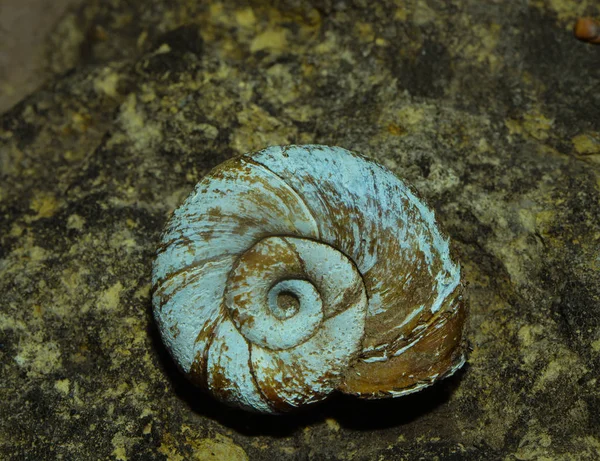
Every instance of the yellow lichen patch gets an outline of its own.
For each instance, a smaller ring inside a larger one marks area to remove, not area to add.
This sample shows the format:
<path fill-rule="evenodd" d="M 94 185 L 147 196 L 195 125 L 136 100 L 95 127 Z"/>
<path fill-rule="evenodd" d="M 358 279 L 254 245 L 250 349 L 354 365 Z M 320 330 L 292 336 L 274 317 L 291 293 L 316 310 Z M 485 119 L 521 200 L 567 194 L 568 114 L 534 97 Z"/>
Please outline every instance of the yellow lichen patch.
<path fill-rule="evenodd" d="M 117 308 L 119 303 L 120 296 L 124 288 L 120 281 L 118 281 L 109 288 L 103 292 L 98 301 L 98 308 L 106 310 L 113 310 Z"/>
<path fill-rule="evenodd" d="M 497 254 L 503 257 L 504 265 L 513 283 L 519 285 L 527 282 L 531 268 L 540 264 L 540 256 L 535 247 L 530 244 L 529 239 L 530 234 L 524 232 L 500 245 L 495 245 Z M 508 228 L 508 224 L 503 217 L 498 217 L 498 224 L 503 228 Z"/>
<path fill-rule="evenodd" d="M 593 132 L 591 133 L 586 133 L 580 134 L 572 138 L 572 142 L 578 154 L 585 155 L 600 154 L 600 133 Z"/>
<path fill-rule="evenodd" d="M 267 145 L 281 145 L 290 144 L 290 140 L 297 134 L 297 128 L 292 126 L 288 127 L 284 126 L 279 120 L 273 117 L 261 108 L 254 104 L 238 113 L 238 120 L 240 127 L 235 130 L 233 134 L 231 144 L 234 149 L 240 153 L 256 151 L 263 148 Z"/>
<path fill-rule="evenodd" d="M 82 230 L 84 225 L 85 225 L 85 218 L 84 218 L 79 215 L 74 213 L 67 218 L 67 229 L 77 230 L 80 231 Z"/>
<path fill-rule="evenodd" d="M 214 1 L 210 2 L 209 13 L 213 21 L 224 22 L 228 22 L 227 19 L 228 19 L 226 14 L 224 14 L 224 5 L 219 2 Z"/>
<path fill-rule="evenodd" d="M 538 233 L 543 236 L 547 235 L 552 227 L 556 222 L 556 212 L 551 210 L 546 210 L 538 212 L 535 216 L 535 228 Z"/>
<path fill-rule="evenodd" d="M 398 120 L 402 126 L 407 127 L 413 127 L 421 125 L 425 117 L 425 113 L 424 109 L 420 107 L 411 106 L 407 106 L 399 110 L 397 114 Z"/>
<path fill-rule="evenodd" d="M 62 366 L 61 357 L 61 353 L 59 347 L 55 342 L 49 341 L 45 342 L 36 340 L 36 338 L 30 338 L 20 344 L 18 352 L 14 359 L 17 364 L 22 368 L 26 370 L 29 377 L 39 377 L 53 372 L 57 370 Z"/>
<path fill-rule="evenodd" d="M 126 345 L 120 353 L 127 356 L 131 355 L 132 351 L 128 346 L 139 344 L 144 342 L 146 338 L 144 327 L 139 317 L 125 317 L 122 321 L 124 329 L 128 332 L 130 338 L 130 342 L 127 347 Z"/>
<path fill-rule="evenodd" d="M 597 5 L 597 0 L 579 0 L 575 1 L 571 0 L 530 0 L 529 3 L 530 6 L 541 10 L 545 12 L 549 11 L 552 16 L 556 16 L 559 21 L 565 23 L 566 28 L 571 29 L 573 25 L 572 22 L 579 17 L 585 15 L 586 11 L 592 11 Z"/>
<path fill-rule="evenodd" d="M 522 343 L 524 347 L 530 347 L 534 345 L 537 341 L 538 337 L 543 334 L 543 328 L 539 325 L 525 325 L 519 329 L 518 334 L 519 339 Z"/>
<path fill-rule="evenodd" d="M 394 19 L 398 21 L 406 21 L 408 18 L 408 12 L 404 4 L 404 2 L 402 2 L 402 6 L 399 6 L 396 10 L 394 14 Z"/>
<path fill-rule="evenodd" d="M 479 153 L 483 153 L 484 154 L 489 153 L 493 150 L 490 144 L 487 139 L 482 137 L 483 138 L 480 138 L 476 145 L 476 148 Z M 489 163 L 493 164 L 498 165 L 499 163 L 498 159 L 494 158 L 491 157 L 493 156 L 486 156 L 486 163 Z"/>
<path fill-rule="evenodd" d="M 550 435 L 540 430 L 536 421 L 531 421 L 530 426 L 528 431 L 518 444 L 518 448 L 513 458 L 508 458 L 508 459 L 540 461 L 557 461 L 557 459 L 549 449 L 552 444 L 552 439 Z M 565 461 L 572 458 L 563 458 Z"/>
<path fill-rule="evenodd" d="M 415 24 L 421 26 L 433 22 L 437 19 L 438 15 L 435 10 L 431 9 L 426 2 L 416 2 L 414 9 L 413 16 L 413 20 Z"/>
<path fill-rule="evenodd" d="M 76 162 L 82 160 L 85 156 L 85 151 L 83 150 L 65 150 L 63 154 L 64 159 L 69 162 Z"/>
<path fill-rule="evenodd" d="M 198 429 L 185 424 L 181 426 L 181 432 L 186 439 L 186 445 L 192 449 L 192 457 L 185 458 L 199 461 L 218 460 L 245 461 L 249 459 L 244 450 L 230 438 L 221 434 L 217 434 L 213 437 L 208 437 L 204 438 L 198 437 Z M 181 459 L 173 446 L 174 442 L 174 438 L 170 435 L 166 435 L 159 449 L 160 452 L 167 455 L 169 459 L 177 460 Z"/>
<path fill-rule="evenodd" d="M 32 246 L 27 248 L 28 251 L 26 253 L 31 261 L 34 262 L 39 262 L 45 260 L 47 257 L 47 252 L 45 249 L 38 246 Z"/>
<path fill-rule="evenodd" d="M 132 144 L 135 150 L 140 151 L 151 148 L 162 140 L 162 132 L 158 123 L 148 121 L 144 113 L 138 105 L 136 96 L 132 93 L 121 106 L 120 114 L 118 120 L 124 132 L 116 133 L 107 143 L 107 147 L 111 147 L 114 144 L 122 142 Z"/>
<path fill-rule="evenodd" d="M 321 16 L 316 9 L 290 7 L 282 10 L 273 7 L 267 2 L 252 2 L 252 7 L 236 9 L 233 15 L 228 11 L 220 15 L 221 23 L 237 26 L 237 34 L 230 37 L 224 37 L 226 41 L 222 46 L 237 49 L 240 42 L 250 42 L 250 48 L 252 52 L 262 50 L 277 51 L 289 48 L 288 43 L 290 39 L 300 45 L 300 49 L 310 46 L 308 41 L 316 36 L 321 26 Z M 293 23 L 296 27 L 292 29 L 284 29 L 281 25 Z"/>
<path fill-rule="evenodd" d="M 339 432 L 340 428 L 340 425 L 335 419 L 331 418 L 327 418 L 325 421 L 325 422 L 327 426 L 330 430 L 335 432 Z"/>
<path fill-rule="evenodd" d="M 318 44 L 314 48 L 314 52 L 318 54 L 329 54 L 339 47 L 336 36 L 331 33 L 325 33 L 325 39 Z"/>
<path fill-rule="evenodd" d="M 158 452 L 166 456 L 169 461 L 184 461 L 184 457 L 179 454 L 177 449 L 175 446 L 175 442 L 174 438 L 170 434 L 166 434 L 163 439 L 162 443 L 158 448 Z"/>
<path fill-rule="evenodd" d="M 495 50 L 502 37 L 502 30 L 499 24 L 491 23 L 493 24 L 476 24 L 471 26 L 473 40 L 457 48 L 451 48 L 450 52 L 454 51 L 470 61 L 482 64 L 486 63 L 492 73 L 501 69 L 501 63 Z"/>
<path fill-rule="evenodd" d="M 50 194 L 44 193 L 40 193 L 34 197 L 30 205 L 31 210 L 37 213 L 33 219 L 48 218 L 54 215 L 59 206 L 55 196 Z"/>
<path fill-rule="evenodd" d="M 549 361 L 533 386 L 533 390 L 537 392 L 545 389 L 549 385 L 560 379 L 563 381 L 574 382 L 582 376 L 586 371 L 584 367 L 577 356 L 568 350 L 561 349 L 556 356 Z"/>
<path fill-rule="evenodd" d="M 547 347 L 547 343 L 543 339 L 544 328 L 540 325 L 523 325 L 518 332 L 518 337 L 522 345 L 520 352 L 523 359 L 526 364 L 533 364 L 537 362 L 544 353 Z"/>
<path fill-rule="evenodd" d="M 535 111 L 524 115 L 523 127 L 530 136 L 541 141 L 545 140 L 549 137 L 549 133 L 554 123 L 553 119 L 548 118 L 539 112 Z"/>
<path fill-rule="evenodd" d="M 505 121 L 505 125 L 507 128 L 509 133 L 509 137 L 512 137 L 514 135 L 522 135 L 523 133 L 522 125 L 519 120 L 512 119 L 508 119 Z"/>
<path fill-rule="evenodd" d="M 294 76 L 292 76 L 288 67 L 282 64 L 276 64 L 268 68 L 266 74 L 269 79 L 270 84 L 263 95 L 268 101 L 274 104 L 285 105 L 294 101 L 300 94 L 296 85 Z"/>
<path fill-rule="evenodd" d="M 109 243 L 111 248 L 117 249 L 121 252 L 129 253 L 133 251 L 137 248 L 137 243 L 135 238 L 133 234 L 129 229 L 125 228 L 120 230 L 116 232 L 112 235 Z"/>
<path fill-rule="evenodd" d="M 0 156 L 0 171 L 5 174 L 10 175 L 18 174 L 21 170 L 22 161 L 25 157 L 23 151 L 14 144 L 3 143 L 2 152 L 2 156 Z M 0 199 L 4 201 L 5 192 L 0 191 Z"/>
<path fill-rule="evenodd" d="M 285 108 L 284 113 L 285 115 L 293 120 L 305 122 L 316 119 L 320 116 L 323 112 L 322 108 L 316 107 L 314 105 L 310 105 L 290 104 Z M 311 141 L 313 140 L 313 133 L 309 133 L 309 138 L 305 138 Z M 300 144 L 300 138 L 297 142 Z"/>
<path fill-rule="evenodd" d="M 451 189 L 460 185 L 461 181 L 456 171 L 452 168 L 446 167 L 440 163 L 434 163 L 431 168 L 428 179 L 431 182 L 432 186 L 431 190 L 437 193 L 442 194 Z"/>
<path fill-rule="evenodd" d="M 103 394 L 104 398 L 108 399 L 112 399 L 116 397 L 119 397 L 128 392 L 130 387 L 127 383 L 122 382 L 115 388 L 107 388 L 104 392 Z"/>
<path fill-rule="evenodd" d="M 116 460 L 121 461 L 127 461 L 128 459 L 126 453 L 126 446 L 129 441 L 123 434 L 118 433 L 113 436 L 112 440 L 113 450 L 112 454 Z"/>
<path fill-rule="evenodd" d="M 94 89 L 97 93 L 108 96 L 112 98 L 116 98 L 119 96 L 118 89 L 118 85 L 120 78 L 119 74 L 107 68 L 94 80 Z"/>
<path fill-rule="evenodd" d="M 73 299 L 80 295 L 86 285 L 85 278 L 89 273 L 88 269 L 80 266 L 76 266 L 63 269 L 60 279 L 62 286 L 61 292 L 69 299 Z M 70 313 L 73 306 L 70 302 L 61 302 L 53 305 L 52 310 L 53 313 L 64 317 Z"/>
<path fill-rule="evenodd" d="M 279 451 L 280 451 L 286 455 L 290 456 L 296 453 L 298 450 L 297 448 L 290 446 L 281 446 L 283 447 L 279 447 Z M 308 437 L 305 438 L 308 439 Z"/>
<path fill-rule="evenodd" d="M 256 22 L 256 17 L 252 8 L 249 7 L 245 8 L 236 10 L 234 15 L 236 22 L 240 27 L 251 28 L 255 26 Z"/>
<path fill-rule="evenodd" d="M 77 112 L 71 115 L 71 122 L 66 129 L 67 131 L 81 133 L 85 133 L 88 129 L 92 122 L 91 116 L 87 113 L 83 112 Z"/>
<path fill-rule="evenodd" d="M 141 89 L 141 93 L 139 98 L 141 102 L 146 103 L 153 102 L 156 98 L 156 94 L 154 90 L 154 88 L 147 84 L 143 84 Z"/>
<path fill-rule="evenodd" d="M 5 314 L 0 309 L 0 330 L 16 330 L 25 331 L 29 328 L 27 324 L 21 320 Z"/>
<path fill-rule="evenodd" d="M 596 340 L 591 343 L 592 350 L 597 353 L 600 352 L 600 339 Z"/>
<path fill-rule="evenodd" d="M 358 22 L 355 26 L 357 31 L 358 31 L 358 35 L 361 41 L 366 42 L 374 42 L 375 36 L 372 25 L 369 23 L 362 22 Z"/>
<path fill-rule="evenodd" d="M 147 31 L 142 31 L 139 35 L 136 42 L 137 47 L 141 49 L 144 45 L 146 42 L 148 35 Z"/>
<path fill-rule="evenodd" d="M 194 444 L 193 458 L 191 459 L 198 461 L 218 461 L 222 460 L 235 461 L 246 461 L 249 459 L 243 448 L 233 442 L 233 440 L 218 433 L 215 438 L 205 438 Z"/>
<path fill-rule="evenodd" d="M 389 43 L 386 39 L 379 37 L 375 39 L 375 44 L 380 47 L 384 47 L 388 45 L 389 45 Z"/>
<path fill-rule="evenodd" d="M 530 233 L 534 233 L 536 230 L 536 212 L 531 208 L 526 207 L 518 209 L 518 215 L 519 221 L 523 229 Z"/>
<path fill-rule="evenodd" d="M 54 385 L 54 387 L 57 391 L 65 396 L 69 394 L 70 387 L 70 383 L 69 379 L 64 379 L 60 380 L 57 380 Z"/>
<path fill-rule="evenodd" d="M 532 138 L 539 141 L 544 141 L 548 139 L 554 122 L 554 120 L 547 117 L 538 111 L 535 110 L 524 114 L 521 120 L 512 119 L 508 119 L 505 123 L 509 131 L 509 135 L 519 135 L 523 137 Z"/>
<path fill-rule="evenodd" d="M 17 223 L 13 223 L 10 230 L 9 235 L 11 237 L 19 237 L 23 234 L 24 228 L 18 224 Z"/>
<path fill-rule="evenodd" d="M 394 170 L 398 168 L 398 164 L 397 161 L 392 158 L 386 158 L 383 163 L 386 167 L 392 170 Z"/>
<path fill-rule="evenodd" d="M 285 49 L 287 45 L 286 30 L 282 28 L 269 28 L 256 36 L 252 41 L 250 45 L 250 50 L 252 53 L 263 50 L 281 50 Z"/>

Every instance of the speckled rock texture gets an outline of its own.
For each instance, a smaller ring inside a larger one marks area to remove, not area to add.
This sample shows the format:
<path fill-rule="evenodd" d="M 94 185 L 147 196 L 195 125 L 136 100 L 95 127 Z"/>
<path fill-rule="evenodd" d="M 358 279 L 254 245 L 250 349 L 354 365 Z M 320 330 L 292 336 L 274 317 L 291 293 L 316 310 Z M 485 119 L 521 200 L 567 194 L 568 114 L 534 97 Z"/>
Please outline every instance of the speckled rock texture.
<path fill-rule="evenodd" d="M 577 16 L 600 16 L 597 1 L 534 0 L 509 2 L 476 0 L 209 2 L 186 0 L 92 0 L 64 19 L 52 39 L 51 63 L 72 68 L 0 118 L 0 458 L 10 460 L 189 460 L 598 460 L 600 451 L 600 47 L 576 41 L 571 30 Z M 471 312 L 466 333 L 473 348 L 465 371 L 419 394 L 391 401 L 363 402 L 340 396 L 300 414 L 281 417 L 261 417 L 230 409 L 201 394 L 181 376 L 161 344 L 151 315 L 150 267 L 163 225 L 171 212 L 210 168 L 235 154 L 284 143 L 339 145 L 374 158 L 414 185 L 429 202 L 453 240 L 469 285 Z"/>

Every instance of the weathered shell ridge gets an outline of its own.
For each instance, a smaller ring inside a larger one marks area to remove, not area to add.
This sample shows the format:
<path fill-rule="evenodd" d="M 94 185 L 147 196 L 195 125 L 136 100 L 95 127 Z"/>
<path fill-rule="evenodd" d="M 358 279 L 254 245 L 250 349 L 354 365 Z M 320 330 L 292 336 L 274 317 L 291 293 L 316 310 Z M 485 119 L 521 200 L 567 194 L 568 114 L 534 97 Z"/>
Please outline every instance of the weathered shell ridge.
<path fill-rule="evenodd" d="M 365 397 L 395 396 L 413 392 L 455 372 L 464 362 L 461 339 L 465 313 L 461 298 L 460 266 L 452 260 L 448 240 L 438 229 L 433 212 L 393 173 L 374 162 L 341 148 L 321 146 L 273 147 L 227 161 L 207 175 L 169 221 L 153 268 L 154 310 L 163 340 L 183 373 L 227 403 L 258 412 L 276 413 L 321 400 L 335 389 Z M 274 317 L 267 307 L 270 292 L 282 280 L 301 280 L 292 285 L 301 297 L 314 300 L 314 290 L 328 302 L 315 310 L 314 303 L 301 303 L 297 314 L 283 320 Z M 440 360 L 423 361 L 418 345 L 433 342 Z M 396 361 L 403 366 L 396 370 L 384 369 L 388 363 Z M 412 362 L 424 365 L 411 376 Z M 290 327 L 288 335 L 279 329 Z"/>

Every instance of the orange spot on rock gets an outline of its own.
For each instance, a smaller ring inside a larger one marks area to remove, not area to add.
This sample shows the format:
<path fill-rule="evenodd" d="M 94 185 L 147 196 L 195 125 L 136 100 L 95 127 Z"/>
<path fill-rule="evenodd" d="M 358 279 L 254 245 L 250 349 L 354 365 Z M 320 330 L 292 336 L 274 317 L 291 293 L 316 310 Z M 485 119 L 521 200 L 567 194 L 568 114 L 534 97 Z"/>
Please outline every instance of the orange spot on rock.
<path fill-rule="evenodd" d="M 574 27 L 574 34 L 577 39 L 591 43 L 600 44 L 600 22 L 597 21 L 591 18 L 579 18 L 576 23 Z"/>

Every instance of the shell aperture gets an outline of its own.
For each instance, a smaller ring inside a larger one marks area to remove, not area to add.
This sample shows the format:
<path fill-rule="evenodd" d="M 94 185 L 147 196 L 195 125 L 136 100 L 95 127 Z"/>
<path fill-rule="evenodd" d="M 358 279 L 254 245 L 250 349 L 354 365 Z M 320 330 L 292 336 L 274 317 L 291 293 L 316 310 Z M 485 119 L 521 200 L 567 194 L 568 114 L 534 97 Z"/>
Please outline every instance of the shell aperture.
<path fill-rule="evenodd" d="M 167 349 L 188 378 L 224 402 L 260 413 L 279 413 L 322 400 L 336 390 L 366 398 L 397 396 L 414 392 L 457 370 L 465 362 L 461 336 L 466 316 L 459 266 L 452 258 L 448 240 L 439 229 L 432 211 L 394 174 L 377 163 L 339 147 L 311 145 L 274 147 L 228 160 L 206 175 L 168 221 L 153 267 L 153 311 Z"/>

